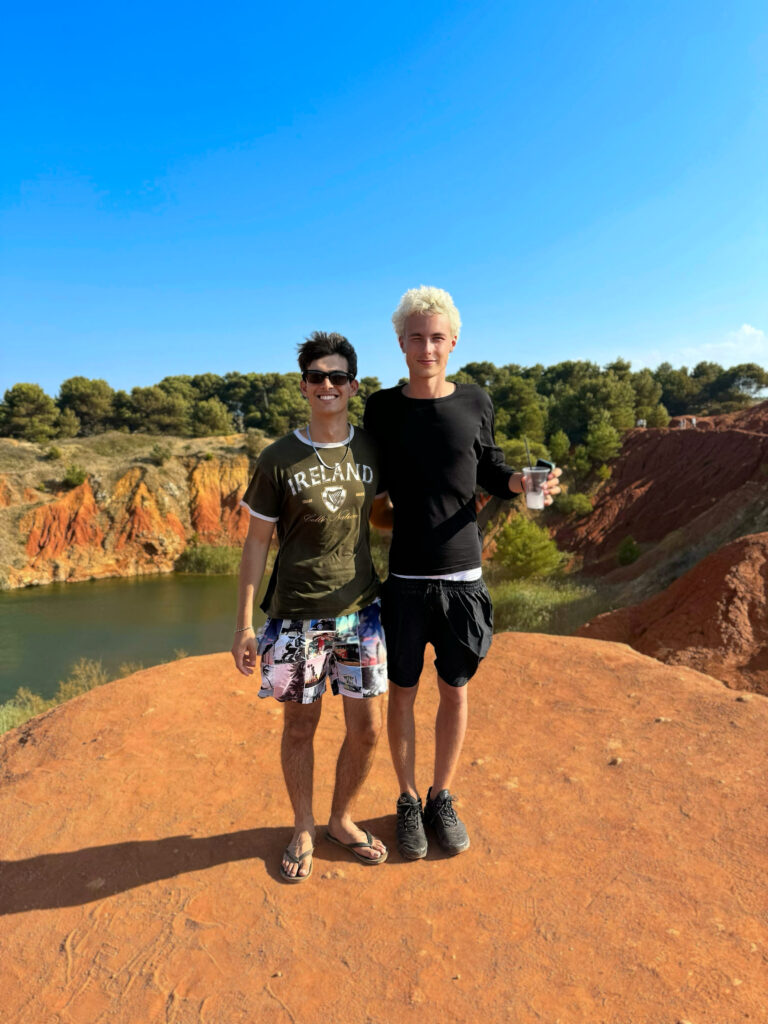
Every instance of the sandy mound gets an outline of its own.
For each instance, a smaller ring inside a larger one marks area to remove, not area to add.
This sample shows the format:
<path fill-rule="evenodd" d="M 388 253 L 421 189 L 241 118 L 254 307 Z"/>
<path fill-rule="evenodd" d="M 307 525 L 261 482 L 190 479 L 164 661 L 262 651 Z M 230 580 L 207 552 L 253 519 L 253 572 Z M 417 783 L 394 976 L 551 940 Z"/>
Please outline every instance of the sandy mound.
<path fill-rule="evenodd" d="M 662 592 L 639 604 L 599 616 L 578 631 L 581 636 L 627 643 L 637 650 L 671 664 L 687 665 L 721 680 L 730 686 L 768 694 L 768 532 L 741 538 L 717 550 Z"/>
<path fill-rule="evenodd" d="M 403 863 L 396 853 L 379 869 L 360 866 L 326 843 L 319 843 L 313 878 L 303 886 L 284 886 L 275 872 L 290 820 L 278 764 L 279 708 L 255 700 L 253 685 L 236 675 L 226 654 L 190 659 L 138 673 L 71 702 L 2 739 L 4 860 L 0 869 L 3 1019 L 14 1024 L 201 1024 L 389 1024 L 404 1021 L 620 1024 L 762 1021 L 768 1000 L 766 907 L 768 903 L 764 771 L 768 727 L 768 701 L 742 697 L 690 669 L 667 667 L 618 645 L 582 639 L 500 635 L 473 689 L 471 723 L 458 788 L 472 837 L 472 849 L 454 860 L 433 851 L 425 862 Z M 391 843 L 394 782 L 383 743 L 365 796 L 364 821 Z M 341 733 L 340 703 L 328 700 L 318 736 L 316 804 L 321 821 L 329 806 L 334 755 Z M 427 736 L 436 697 L 427 676 L 418 702 L 421 736 Z M 431 753 L 425 741 L 420 762 L 426 767 Z"/>

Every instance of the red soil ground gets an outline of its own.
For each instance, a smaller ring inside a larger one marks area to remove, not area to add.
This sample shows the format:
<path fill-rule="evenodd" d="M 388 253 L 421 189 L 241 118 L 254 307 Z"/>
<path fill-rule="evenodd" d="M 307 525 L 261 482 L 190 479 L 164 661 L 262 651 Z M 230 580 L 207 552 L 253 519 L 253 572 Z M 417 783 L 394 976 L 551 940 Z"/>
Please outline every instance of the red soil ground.
<path fill-rule="evenodd" d="M 0 869 L 0 990 L 7 1024 L 397 1024 L 404 1022 L 596 1024 L 762 1024 L 768 1002 L 768 860 L 764 768 L 768 742 L 768 700 L 736 693 L 687 668 L 664 666 L 623 646 L 591 640 L 508 634 L 499 636 L 472 689 L 469 734 L 457 786 L 473 846 L 455 860 L 432 850 L 425 861 L 405 864 L 393 850 L 387 865 L 364 868 L 324 841 L 318 843 L 313 877 L 302 886 L 281 885 L 276 870 L 291 820 L 279 768 L 280 709 L 254 697 L 254 684 L 237 675 L 227 654 L 190 659 L 144 671 L 79 698 L 1 738 L 3 859 Z M 361 806 L 361 820 L 392 845 L 395 781 L 382 743 Z M 339 701 L 328 698 L 317 739 L 316 804 L 319 821 L 328 813 L 335 755 L 343 730 Z M 427 787 L 436 689 L 428 671 L 417 704 L 422 786 Z"/>

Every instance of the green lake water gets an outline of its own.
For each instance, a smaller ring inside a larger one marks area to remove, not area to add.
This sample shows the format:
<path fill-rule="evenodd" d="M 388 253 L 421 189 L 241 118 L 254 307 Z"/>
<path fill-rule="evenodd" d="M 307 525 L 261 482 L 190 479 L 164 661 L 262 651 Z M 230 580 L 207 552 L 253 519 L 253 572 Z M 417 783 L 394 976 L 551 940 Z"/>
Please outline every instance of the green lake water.
<path fill-rule="evenodd" d="M 237 579 L 233 576 L 168 575 L 59 584 L 0 592 L 0 702 L 7 700 L 22 685 L 48 698 L 55 692 L 60 679 L 66 678 L 73 663 L 82 657 L 101 660 L 108 673 L 116 676 L 122 663 L 140 663 L 145 668 L 174 658 L 180 649 L 190 656 L 229 650 L 232 640 L 237 604 Z"/>

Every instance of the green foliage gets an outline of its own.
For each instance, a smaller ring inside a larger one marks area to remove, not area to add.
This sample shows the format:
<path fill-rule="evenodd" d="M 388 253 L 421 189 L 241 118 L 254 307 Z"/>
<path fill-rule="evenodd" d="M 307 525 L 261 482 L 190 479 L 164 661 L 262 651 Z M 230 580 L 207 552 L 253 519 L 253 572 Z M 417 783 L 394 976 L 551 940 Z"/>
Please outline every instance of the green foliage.
<path fill-rule="evenodd" d="M 612 471 L 610 467 L 605 464 L 600 464 L 595 471 L 595 473 L 599 480 L 604 482 L 608 480 L 612 475 Z"/>
<path fill-rule="evenodd" d="M 245 450 L 250 459 L 256 459 L 269 443 L 270 443 L 261 430 L 249 428 L 246 433 L 244 444 Z"/>
<path fill-rule="evenodd" d="M 191 574 L 220 575 L 236 575 L 239 571 L 242 552 L 241 547 L 221 546 L 214 546 L 198 544 L 190 544 L 177 560 L 175 566 L 176 572 Z"/>
<path fill-rule="evenodd" d="M 610 421 L 608 413 L 603 411 L 590 422 L 585 443 L 588 455 L 593 463 L 599 462 L 603 463 L 616 456 L 620 450 L 621 444 L 620 435 Z"/>
<path fill-rule="evenodd" d="M 529 464 L 524 441 L 520 439 L 501 440 L 498 445 L 504 454 L 507 465 L 520 468 Z M 550 454 L 546 446 L 542 443 L 529 440 L 529 447 L 534 465 L 538 458 L 550 460 Z"/>
<path fill-rule="evenodd" d="M 215 436 L 233 433 L 233 424 L 232 417 L 223 402 L 217 396 L 195 402 L 192 414 L 192 436 Z"/>
<path fill-rule="evenodd" d="M 58 398 L 58 404 L 62 414 L 67 410 L 79 420 L 82 433 L 86 435 L 106 431 L 112 424 L 114 392 L 108 383 L 101 379 L 90 379 L 80 376 L 66 379 L 61 385 Z"/>
<path fill-rule="evenodd" d="M 56 693 L 53 697 L 47 700 L 23 687 L 19 689 L 14 697 L 0 705 L 0 733 L 21 725 L 29 719 L 108 681 L 108 677 L 100 661 L 81 658 L 73 665 L 67 678 L 59 682 Z"/>
<path fill-rule="evenodd" d="M 593 509 L 592 503 L 588 496 L 582 493 L 573 492 L 570 492 L 559 495 L 555 500 L 555 510 L 565 515 L 573 515 L 578 517 L 582 517 L 591 513 Z"/>
<path fill-rule="evenodd" d="M 663 404 L 659 403 L 649 411 L 646 417 L 648 427 L 659 428 L 663 428 L 668 425 L 670 418 L 669 414 Z"/>
<path fill-rule="evenodd" d="M 67 468 L 63 481 L 64 485 L 71 488 L 77 487 L 84 483 L 88 475 L 86 470 L 82 466 L 72 463 Z"/>
<path fill-rule="evenodd" d="M 562 567 L 565 557 L 558 549 L 546 530 L 523 516 L 518 514 L 500 532 L 493 561 L 512 579 L 547 576 L 552 574 Z"/>
<path fill-rule="evenodd" d="M 578 477 L 584 477 L 590 472 L 592 464 L 588 451 L 584 445 L 576 445 L 570 461 L 570 465 Z"/>
<path fill-rule="evenodd" d="M 51 446 L 46 453 L 46 459 L 50 461 L 56 461 L 61 459 L 63 454 L 60 448 L 56 446 Z"/>
<path fill-rule="evenodd" d="M 171 457 L 172 453 L 170 446 L 161 444 L 157 441 L 152 447 L 149 454 L 149 458 L 155 465 L 160 466 L 164 465 L 167 460 Z"/>
<path fill-rule="evenodd" d="M 56 435 L 61 438 L 69 438 L 77 436 L 80 431 L 81 424 L 77 415 L 70 409 L 64 409 L 58 416 L 56 422 Z"/>
<path fill-rule="evenodd" d="M 3 402 L 0 405 L 0 432 L 4 436 L 40 443 L 50 440 L 55 434 L 58 411 L 54 402 L 39 385 L 31 383 L 19 383 L 5 391 Z"/>
<path fill-rule="evenodd" d="M 631 536 L 627 536 L 620 543 L 617 550 L 617 557 L 619 564 L 623 566 L 631 564 L 637 560 L 641 553 L 640 547 Z"/>
<path fill-rule="evenodd" d="M 515 580 L 491 584 L 489 588 L 494 607 L 494 631 L 536 632 L 563 635 L 570 633 L 603 608 L 594 586 L 578 586 L 568 582 L 556 582 L 549 580 Z"/>
<path fill-rule="evenodd" d="M 552 434 L 549 439 L 548 445 L 552 460 L 558 465 L 563 465 L 567 459 L 570 448 L 570 441 L 567 434 L 563 430 L 559 429 Z"/>
<path fill-rule="evenodd" d="M 164 434 L 182 436 L 189 434 L 190 426 L 191 404 L 185 396 L 175 391 L 170 393 L 159 386 L 150 387 L 133 387 L 130 396 L 129 422 L 132 428 L 137 431 L 153 434 Z"/>

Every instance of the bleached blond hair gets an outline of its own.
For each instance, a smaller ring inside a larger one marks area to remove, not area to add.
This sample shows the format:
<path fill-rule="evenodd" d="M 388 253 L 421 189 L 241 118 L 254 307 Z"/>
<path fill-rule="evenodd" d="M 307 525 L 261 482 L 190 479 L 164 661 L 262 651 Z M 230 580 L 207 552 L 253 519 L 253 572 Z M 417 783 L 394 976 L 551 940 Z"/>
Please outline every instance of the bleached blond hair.
<path fill-rule="evenodd" d="M 445 314 L 449 319 L 452 336 L 458 337 L 461 327 L 461 319 L 457 308 L 450 294 L 444 290 L 436 287 L 423 285 L 405 292 L 392 316 L 392 321 L 397 335 L 399 339 L 405 334 L 406 320 L 411 314 Z"/>

